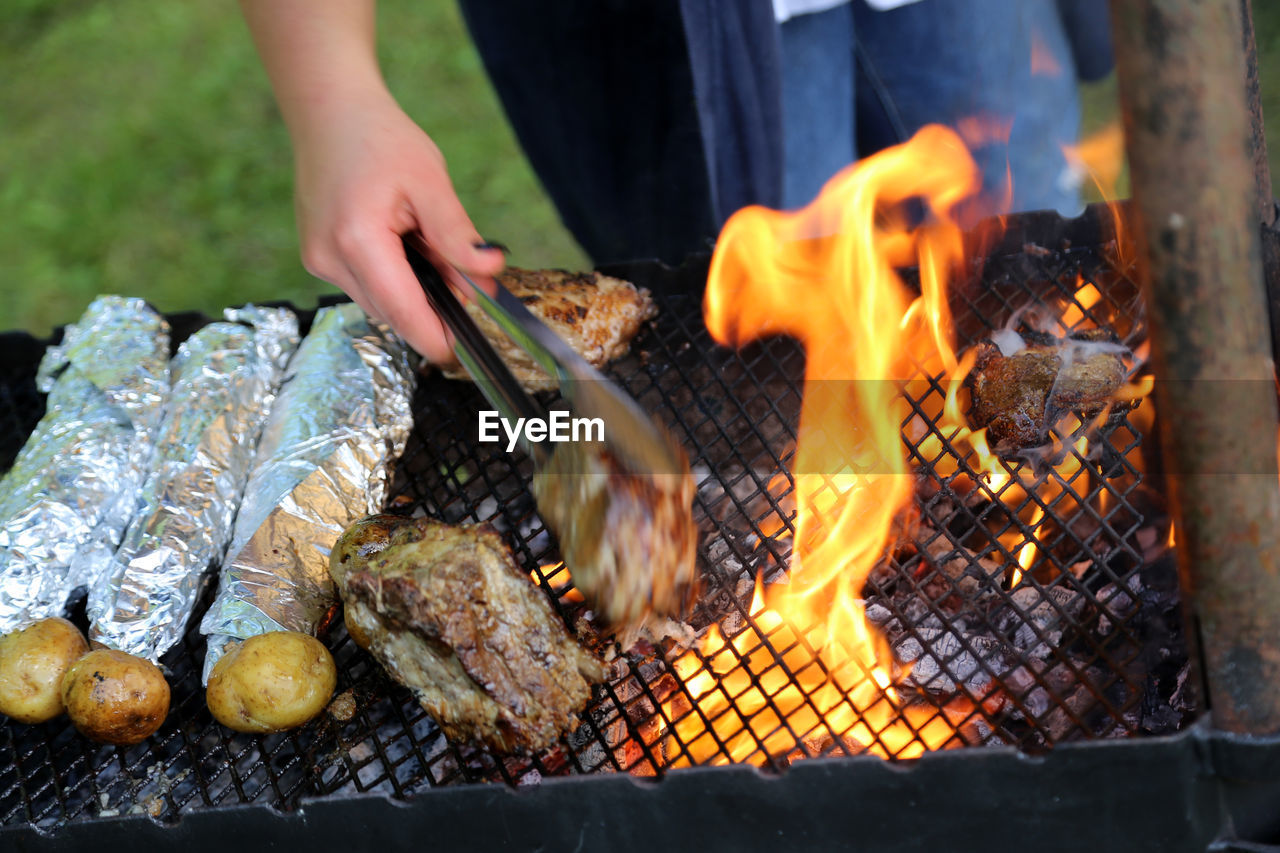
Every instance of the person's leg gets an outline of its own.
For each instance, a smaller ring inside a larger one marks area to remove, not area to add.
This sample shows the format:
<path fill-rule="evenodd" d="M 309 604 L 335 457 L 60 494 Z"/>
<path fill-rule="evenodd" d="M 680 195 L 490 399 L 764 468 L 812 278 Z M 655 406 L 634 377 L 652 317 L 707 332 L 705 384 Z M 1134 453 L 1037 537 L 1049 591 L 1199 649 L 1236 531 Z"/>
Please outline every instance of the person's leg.
<path fill-rule="evenodd" d="M 747 204 L 779 205 L 782 191 L 777 29 L 769 0 L 541 0 L 459 0 L 466 22 L 510 121 L 530 161 L 571 232 L 596 263 L 654 257 L 676 264 L 688 253 L 707 250 L 727 215 Z"/>
<path fill-rule="evenodd" d="M 693 83 L 692 101 L 696 106 L 710 181 L 712 212 L 718 228 L 734 211 L 751 204 L 779 207 L 783 188 L 783 140 L 780 83 L 780 38 L 770 0 L 680 0 L 681 18 Z M 629 5 L 646 5 L 628 0 Z"/>
<path fill-rule="evenodd" d="M 1072 52 L 1079 80 L 1093 83 L 1107 76 L 1114 67 L 1114 54 L 1111 36 L 1108 0 L 1057 0 L 1057 5 Z"/>
<path fill-rule="evenodd" d="M 1080 211 L 1079 176 L 1068 167 L 1061 145 L 1075 143 L 1079 130 L 1079 103 L 1076 72 L 1055 0 L 927 0 L 884 12 L 873 12 L 860 0 L 854 0 L 859 68 L 859 141 L 882 147 L 930 122 L 972 128 L 979 124 L 987 131 L 1009 124 L 1008 143 L 986 141 L 973 152 L 984 174 L 984 190 L 993 198 L 1002 200 L 1007 189 L 1006 168 L 1014 175 L 1010 210 L 1055 209 L 1071 215 Z"/>
<path fill-rule="evenodd" d="M 680 0 L 627 3 L 574 0 L 531 2 L 525 0 L 463 0 L 459 5 L 517 138 L 568 228 L 596 264 L 639 258 L 658 258 L 677 263 L 689 252 L 702 249 L 717 231 L 698 112 L 691 94 L 693 82 L 686 42 L 680 27 Z"/>
<path fill-rule="evenodd" d="M 825 11 L 796 17 L 781 23 L 782 93 L 784 167 L 783 205 L 787 208 L 800 207 L 812 200 L 827 180 L 855 159 L 853 19 L 853 9 L 847 4 Z"/>

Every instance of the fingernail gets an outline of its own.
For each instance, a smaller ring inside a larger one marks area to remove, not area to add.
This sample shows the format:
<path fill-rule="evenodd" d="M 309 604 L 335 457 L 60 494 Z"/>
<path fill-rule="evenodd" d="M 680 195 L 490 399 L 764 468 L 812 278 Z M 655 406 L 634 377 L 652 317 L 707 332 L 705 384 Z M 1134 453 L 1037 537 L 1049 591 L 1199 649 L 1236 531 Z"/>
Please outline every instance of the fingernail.
<path fill-rule="evenodd" d="M 493 241 L 481 241 L 473 243 L 473 247 L 478 250 L 484 251 L 489 250 L 497 250 L 506 254 L 510 253 L 509 247 L 499 242 Z"/>

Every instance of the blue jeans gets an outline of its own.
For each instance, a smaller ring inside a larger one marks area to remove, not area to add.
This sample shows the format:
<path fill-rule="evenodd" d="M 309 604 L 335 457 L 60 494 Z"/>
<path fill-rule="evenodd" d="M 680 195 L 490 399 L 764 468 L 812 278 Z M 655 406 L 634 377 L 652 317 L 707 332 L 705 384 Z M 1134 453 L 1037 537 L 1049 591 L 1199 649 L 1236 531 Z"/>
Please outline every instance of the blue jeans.
<path fill-rule="evenodd" d="M 1079 131 L 1079 101 L 1072 49 L 1055 0 L 927 0 L 884 12 L 873 11 L 860 0 L 848 5 L 787 21 L 781 26 L 782 98 L 785 175 L 783 201 L 788 208 L 806 204 L 834 172 L 858 156 L 903 141 L 926 123 L 941 123 L 954 127 L 975 116 L 1011 124 L 1007 143 L 992 140 L 973 151 L 983 175 L 986 195 L 1004 199 L 1009 171 L 1014 179 L 1010 210 L 1055 209 L 1072 216 L 1081 210 L 1078 180 L 1067 164 L 1060 146 L 1076 142 Z"/>
<path fill-rule="evenodd" d="M 1005 116 L 1013 120 L 1010 143 L 975 152 L 996 193 L 1004 179 L 1006 156 L 1015 177 L 1013 209 L 1057 208 L 1071 213 L 1078 204 L 1077 190 L 1066 181 L 1060 143 L 1075 141 L 1078 121 L 1075 69 L 1055 3 L 1105 8 L 1105 0 L 931 0 L 875 14 L 862 1 L 777 26 L 770 0 L 460 0 L 469 29 L 525 152 L 573 235 L 597 264 L 652 257 L 676 263 L 689 253 L 708 250 L 726 218 L 743 205 L 794 206 L 808 201 L 828 177 L 861 154 L 901 141 L 927 122 L 948 123 L 979 114 Z M 1058 66 L 1057 76 L 1031 73 L 1032 32 L 1042 45 L 1041 66 Z M 1105 27 L 1105 13 L 1075 16 Z"/>

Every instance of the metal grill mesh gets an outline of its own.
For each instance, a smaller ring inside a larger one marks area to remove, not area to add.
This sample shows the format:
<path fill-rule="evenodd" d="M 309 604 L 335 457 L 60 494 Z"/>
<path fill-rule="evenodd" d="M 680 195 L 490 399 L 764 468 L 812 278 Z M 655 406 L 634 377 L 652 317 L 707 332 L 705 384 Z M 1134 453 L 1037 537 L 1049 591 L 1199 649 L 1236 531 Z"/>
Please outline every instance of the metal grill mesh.
<path fill-rule="evenodd" d="M 339 630 L 327 639 L 339 666 L 339 700 L 316 722 L 299 731 L 262 737 L 231 733 L 211 721 L 198 682 L 204 644 L 194 631 L 166 659 L 175 698 L 169 719 L 156 736 L 134 748 L 99 747 L 79 737 L 63 719 L 43 726 L 0 725 L 0 822 L 48 827 L 101 815 L 142 812 L 163 820 L 205 807 L 255 802 L 290 808 L 302 798 L 368 791 L 403 796 L 433 786 L 488 780 L 523 786 L 554 775 L 613 771 L 652 776 L 695 755 L 721 763 L 734 758 L 780 768 L 799 757 L 866 750 L 833 724 L 782 720 L 782 700 L 819 710 L 808 686 L 826 679 L 806 634 L 757 624 L 749 609 L 754 577 L 778 578 L 789 559 L 794 485 L 787 475 L 794 446 L 804 355 L 793 342 L 774 338 L 735 353 L 714 346 L 703 326 L 697 297 L 661 298 L 662 314 L 611 372 L 689 449 L 699 486 L 695 504 L 705 591 L 689 622 L 696 630 L 718 622 L 727 637 L 755 638 L 710 660 L 695 653 L 696 669 L 724 669 L 727 655 L 752 662 L 749 687 L 719 687 L 723 708 L 713 720 L 686 687 L 695 670 L 675 678 L 670 650 L 617 657 L 578 729 L 553 749 L 534 757 L 505 757 L 447 743 L 426 714 Z M 1136 465 L 1145 421 L 1142 408 L 1102 430 L 1093 450 L 1067 473 L 1042 472 L 1039 486 L 1001 504 L 1019 469 L 1010 464 L 1008 484 L 982 481 L 966 460 L 948 477 L 931 476 L 941 457 L 960 454 L 927 420 L 929 396 L 946 393 L 936 380 L 918 397 L 908 396 L 907 451 L 919 469 L 918 518 L 867 584 L 867 604 L 901 659 L 915 662 L 901 700 L 928 707 L 956 731 L 952 744 L 1007 743 L 1033 748 L 1073 739 L 1168 730 L 1182 721 L 1168 716 L 1171 679 L 1187 656 L 1170 616 L 1175 604 L 1169 561 L 1150 540 L 1161 510 Z M 416 397 L 417 426 L 400 468 L 393 504 L 450 521 L 490 521 L 505 534 L 519 563 L 534 572 L 571 625 L 582 615 L 567 592 L 554 544 L 534 510 L 528 462 L 476 441 L 474 410 L 484 403 L 473 387 L 433 377 L 422 382 Z M 1092 249 L 1028 248 L 990 262 L 953 300 L 962 343 L 972 343 L 1030 303 L 1058 311 L 1074 298 L 1080 277 L 1096 283 L 1103 298 L 1080 313 L 1114 326 L 1131 347 L 1144 339 L 1137 293 L 1126 268 Z M 41 413 L 29 380 L 38 352 L 11 365 L 0 408 L 9 459 Z M 1009 573 L 1030 540 L 1037 554 L 1020 584 L 1010 589 Z M 941 454 L 925 450 L 927 435 L 941 438 Z"/>

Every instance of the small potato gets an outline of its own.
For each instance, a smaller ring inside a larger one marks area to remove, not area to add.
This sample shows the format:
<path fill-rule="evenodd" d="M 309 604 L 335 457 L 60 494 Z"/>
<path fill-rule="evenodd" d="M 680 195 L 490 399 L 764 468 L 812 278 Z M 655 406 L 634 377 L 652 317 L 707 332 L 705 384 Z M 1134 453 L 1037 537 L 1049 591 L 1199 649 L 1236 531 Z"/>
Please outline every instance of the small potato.
<path fill-rule="evenodd" d="M 74 662 L 88 651 L 88 644 L 78 629 L 66 619 L 52 617 L 37 622 L 21 630 L 0 637 L 0 712 L 18 721 L 29 724 L 45 722 L 61 714 L 64 708 L 60 687 L 64 675 Z"/>
<path fill-rule="evenodd" d="M 367 650 L 371 650 L 372 639 L 362 625 L 358 624 L 354 619 L 350 608 L 344 608 L 344 612 L 343 617 L 345 626 L 350 637 L 360 648 Z"/>
<path fill-rule="evenodd" d="M 259 733 L 280 731 L 300 726 L 320 713 L 328 703 L 336 686 L 336 668 L 328 649 L 318 640 L 306 634 L 295 632 L 272 632 L 253 637 L 232 646 L 215 665 L 209 677 L 206 698 L 210 712 L 220 723 L 236 731 Z"/>
<path fill-rule="evenodd" d="M 144 740 L 157 730 L 164 721 L 169 709 L 170 689 L 161 671 L 149 661 L 114 649 L 99 648 L 88 653 L 73 664 L 62 681 L 62 698 L 73 724 L 84 735 L 99 742 L 121 745 L 133 745 Z"/>

